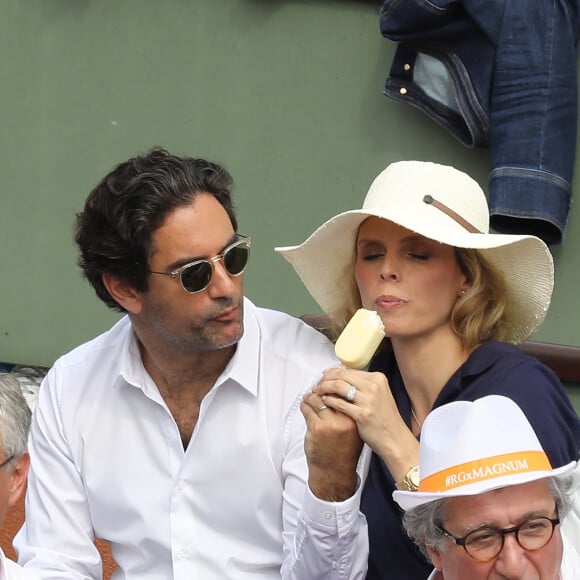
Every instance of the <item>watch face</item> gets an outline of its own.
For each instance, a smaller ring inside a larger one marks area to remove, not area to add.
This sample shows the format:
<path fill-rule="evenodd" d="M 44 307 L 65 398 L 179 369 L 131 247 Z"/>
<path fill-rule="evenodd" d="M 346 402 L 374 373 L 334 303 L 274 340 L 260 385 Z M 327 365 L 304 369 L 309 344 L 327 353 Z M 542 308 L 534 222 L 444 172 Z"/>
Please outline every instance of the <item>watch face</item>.
<path fill-rule="evenodd" d="M 420 479 L 419 467 L 412 469 L 409 474 L 409 479 L 413 486 L 417 488 L 419 487 Z"/>

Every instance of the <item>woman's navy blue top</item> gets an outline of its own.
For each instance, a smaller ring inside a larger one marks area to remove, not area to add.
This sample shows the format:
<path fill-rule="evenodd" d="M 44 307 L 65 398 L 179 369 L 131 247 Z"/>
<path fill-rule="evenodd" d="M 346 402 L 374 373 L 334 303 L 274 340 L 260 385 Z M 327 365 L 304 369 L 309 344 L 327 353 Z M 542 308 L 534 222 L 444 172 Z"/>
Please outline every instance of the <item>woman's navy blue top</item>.
<path fill-rule="evenodd" d="M 486 395 L 497 394 L 509 397 L 521 407 L 534 429 L 554 468 L 559 467 L 578 459 L 580 446 L 580 420 L 557 376 L 535 358 L 525 354 L 513 345 L 497 342 L 487 342 L 475 349 L 466 362 L 456 371 L 443 388 L 434 404 L 434 408 L 458 400 L 472 401 Z M 363 491 L 361 508 L 367 519 L 370 545 L 368 580 L 425 580 L 434 568 L 422 556 L 402 528 L 401 511 L 392 498 L 395 482 L 383 461 L 373 452 L 368 476 Z M 368 370 L 381 372 L 386 375 L 401 416 L 409 427 L 411 422 L 410 401 L 392 352 L 383 352 L 376 355 Z"/>

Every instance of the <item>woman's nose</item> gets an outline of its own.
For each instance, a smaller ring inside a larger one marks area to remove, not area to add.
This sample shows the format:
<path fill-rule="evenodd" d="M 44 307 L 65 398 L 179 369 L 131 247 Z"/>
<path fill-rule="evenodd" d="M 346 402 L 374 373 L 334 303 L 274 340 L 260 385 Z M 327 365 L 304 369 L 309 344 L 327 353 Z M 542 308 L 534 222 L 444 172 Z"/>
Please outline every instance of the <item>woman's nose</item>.
<path fill-rule="evenodd" d="M 399 266 L 396 259 L 391 256 L 385 255 L 385 256 L 381 265 L 380 273 L 381 279 L 386 280 L 398 280 L 400 275 L 399 272 Z"/>

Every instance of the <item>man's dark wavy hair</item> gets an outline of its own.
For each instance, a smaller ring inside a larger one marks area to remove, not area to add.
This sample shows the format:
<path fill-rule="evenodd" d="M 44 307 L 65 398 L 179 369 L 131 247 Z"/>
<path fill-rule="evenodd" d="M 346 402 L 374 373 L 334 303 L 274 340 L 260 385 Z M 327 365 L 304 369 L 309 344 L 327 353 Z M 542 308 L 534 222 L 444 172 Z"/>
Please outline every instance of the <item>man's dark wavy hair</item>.
<path fill-rule="evenodd" d="M 164 149 L 156 147 L 144 154 L 117 165 L 88 195 L 83 211 L 76 216 L 75 241 L 79 249 L 78 265 L 100 299 L 112 309 L 124 312 L 123 308 L 111 296 L 103 283 L 102 274 L 115 275 L 139 292 L 148 291 L 148 273 L 152 233 L 158 228 L 169 213 L 178 208 L 190 204 L 198 193 L 205 192 L 212 194 L 225 209 L 236 232 L 237 226 L 231 195 L 232 178 L 225 168 L 215 163 L 202 159 L 179 157 L 171 154 Z"/>

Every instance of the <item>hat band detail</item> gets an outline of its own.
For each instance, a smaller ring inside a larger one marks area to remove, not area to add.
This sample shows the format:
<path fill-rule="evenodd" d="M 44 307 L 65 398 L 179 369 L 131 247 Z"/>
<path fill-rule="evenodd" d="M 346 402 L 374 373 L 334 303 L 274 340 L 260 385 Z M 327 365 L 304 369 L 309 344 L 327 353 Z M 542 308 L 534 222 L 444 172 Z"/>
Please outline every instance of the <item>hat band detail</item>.
<path fill-rule="evenodd" d="M 430 195 L 425 195 L 423 198 L 423 202 L 427 204 L 432 205 L 450 217 L 469 232 L 472 233 L 483 233 L 479 230 L 468 221 L 456 212 L 446 205 L 439 201 L 434 198 Z"/>
<path fill-rule="evenodd" d="M 454 466 L 438 472 L 421 479 L 419 487 L 419 492 L 439 493 L 474 483 L 515 474 L 539 471 L 551 471 L 552 467 L 544 451 L 526 451 L 499 455 Z"/>

